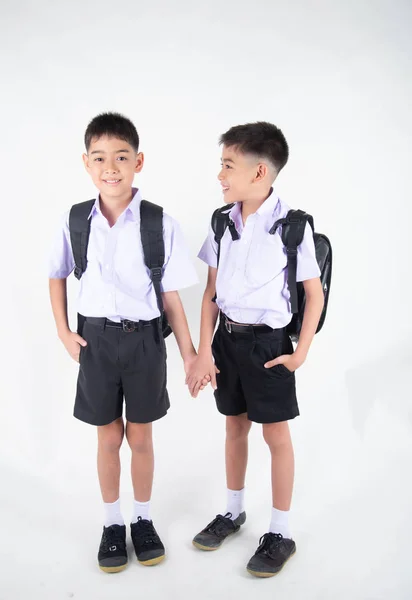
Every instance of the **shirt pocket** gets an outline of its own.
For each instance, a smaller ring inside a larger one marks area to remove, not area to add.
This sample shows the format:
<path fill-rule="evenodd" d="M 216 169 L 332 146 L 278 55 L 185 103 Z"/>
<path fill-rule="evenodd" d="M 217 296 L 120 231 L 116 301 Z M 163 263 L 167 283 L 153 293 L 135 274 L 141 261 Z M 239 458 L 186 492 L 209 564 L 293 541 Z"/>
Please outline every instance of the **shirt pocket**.
<path fill-rule="evenodd" d="M 252 242 L 247 258 L 245 272 L 245 276 L 248 283 L 254 287 L 261 287 L 277 277 L 287 267 L 287 258 L 281 238 L 278 234 L 273 235 L 267 234 L 264 238 L 256 242 Z"/>

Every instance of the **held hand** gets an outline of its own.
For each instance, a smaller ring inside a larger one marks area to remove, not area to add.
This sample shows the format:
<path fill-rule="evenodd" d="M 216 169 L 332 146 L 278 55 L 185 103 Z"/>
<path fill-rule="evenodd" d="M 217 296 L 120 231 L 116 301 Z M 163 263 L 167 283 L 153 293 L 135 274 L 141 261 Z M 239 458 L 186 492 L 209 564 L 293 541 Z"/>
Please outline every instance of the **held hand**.
<path fill-rule="evenodd" d="M 275 366 L 281 364 L 285 366 L 289 371 L 293 372 L 299 368 L 305 361 L 295 353 L 291 354 L 282 355 L 264 364 L 264 368 L 271 368 Z"/>
<path fill-rule="evenodd" d="M 188 375 L 191 371 L 198 357 L 196 352 L 187 358 L 183 360 L 184 366 L 185 375 L 186 375 L 185 383 L 187 383 L 187 379 Z"/>
<path fill-rule="evenodd" d="M 60 336 L 60 338 L 67 351 L 73 359 L 77 362 L 79 362 L 80 348 L 82 345 L 83 347 L 87 346 L 87 342 L 79 335 L 75 332 L 69 331 Z"/>
<path fill-rule="evenodd" d="M 190 373 L 196 368 L 195 363 L 197 362 L 198 356 L 197 354 L 194 354 L 188 358 L 184 360 L 184 368 L 186 376 L 185 383 L 187 384 Z M 210 376 L 208 375 L 201 378 L 200 382 L 196 381 L 196 383 L 199 383 L 199 390 L 203 390 L 207 385 L 210 381 Z"/>
<path fill-rule="evenodd" d="M 186 383 L 193 398 L 197 398 L 199 390 L 203 390 L 209 381 L 215 390 L 217 386 L 216 381 L 216 373 L 220 373 L 215 365 L 213 359 L 211 352 L 210 355 L 197 357 L 196 361 L 194 361 L 186 378 Z"/>

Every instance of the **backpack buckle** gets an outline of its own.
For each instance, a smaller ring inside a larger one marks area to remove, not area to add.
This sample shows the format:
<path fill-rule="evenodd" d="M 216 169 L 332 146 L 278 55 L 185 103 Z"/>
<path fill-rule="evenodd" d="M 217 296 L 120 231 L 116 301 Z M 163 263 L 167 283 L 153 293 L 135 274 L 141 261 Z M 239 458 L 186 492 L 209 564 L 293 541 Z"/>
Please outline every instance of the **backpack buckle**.
<path fill-rule="evenodd" d="M 81 268 L 80 267 L 76 266 L 74 270 L 74 275 L 76 278 L 76 279 L 80 280 L 82 276 L 83 272 Z"/>
<path fill-rule="evenodd" d="M 225 328 L 228 333 L 232 333 L 231 323 L 226 319 L 225 320 Z"/>
<path fill-rule="evenodd" d="M 160 267 L 155 267 L 150 269 L 151 277 L 152 281 L 158 281 L 160 282 L 162 278 L 162 268 Z"/>
<path fill-rule="evenodd" d="M 237 231 L 235 224 L 232 219 L 229 218 L 228 225 L 229 230 L 231 235 L 232 241 L 237 241 L 239 238 L 240 237 Z"/>
<path fill-rule="evenodd" d="M 286 247 L 286 252 L 288 256 L 297 256 L 297 248 L 290 248 Z"/>

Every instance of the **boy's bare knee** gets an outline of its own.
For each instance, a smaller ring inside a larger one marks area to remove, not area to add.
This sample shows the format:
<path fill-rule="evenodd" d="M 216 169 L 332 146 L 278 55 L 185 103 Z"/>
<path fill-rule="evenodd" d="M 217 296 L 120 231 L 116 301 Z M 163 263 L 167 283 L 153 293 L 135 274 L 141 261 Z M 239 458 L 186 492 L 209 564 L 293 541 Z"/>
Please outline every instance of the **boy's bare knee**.
<path fill-rule="evenodd" d="M 262 429 L 263 436 L 265 441 L 271 449 L 279 447 L 286 444 L 290 444 L 290 434 L 287 420 L 282 422 L 276 423 L 263 424 Z"/>
<path fill-rule="evenodd" d="M 235 416 L 228 416 L 226 419 L 226 433 L 227 439 L 232 440 L 239 440 L 248 436 L 252 423 L 248 418 L 246 414 Z"/>
<path fill-rule="evenodd" d="M 152 446 L 152 427 L 151 423 L 145 424 L 136 423 L 132 423 L 128 422 L 126 426 L 126 434 L 127 440 L 132 452 L 143 453 L 151 450 Z"/>
<path fill-rule="evenodd" d="M 117 420 L 107 425 L 98 427 L 98 439 L 99 447 L 105 451 L 110 452 L 118 452 L 122 444 L 124 436 L 124 425 L 122 419 L 117 419 Z"/>

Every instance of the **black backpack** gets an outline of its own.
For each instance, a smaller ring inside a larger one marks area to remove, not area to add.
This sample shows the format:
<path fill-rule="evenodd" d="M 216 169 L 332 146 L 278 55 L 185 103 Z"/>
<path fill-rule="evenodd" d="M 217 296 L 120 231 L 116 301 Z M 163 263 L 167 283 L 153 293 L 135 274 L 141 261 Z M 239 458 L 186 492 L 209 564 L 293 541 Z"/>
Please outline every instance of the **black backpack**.
<path fill-rule="evenodd" d="M 306 224 L 309 223 L 313 231 L 316 257 L 321 273 L 320 277 L 324 294 L 324 305 L 316 333 L 320 331 L 325 320 L 330 290 L 332 270 L 332 249 L 329 239 L 323 234 L 315 233 L 313 217 L 302 210 L 290 210 L 285 218 L 277 220 L 268 233 L 274 235 L 279 227 L 282 227 L 281 237 L 287 253 L 288 287 L 290 294 L 291 311 L 293 315 L 291 321 L 287 327 L 287 331 L 293 342 L 298 340 L 302 325 L 305 306 L 305 295 L 303 283 L 296 281 L 297 265 L 297 249 L 303 240 Z M 220 256 L 220 241 L 228 227 L 233 241 L 240 237 L 228 213 L 234 205 L 230 204 L 217 209 L 213 214 L 211 223 L 215 236 L 215 240 L 218 245 L 218 264 Z"/>
<path fill-rule="evenodd" d="M 156 294 L 158 307 L 160 312 L 163 337 L 167 337 L 172 331 L 169 325 L 164 311 L 160 285 L 163 273 L 162 271 L 165 257 L 163 234 L 163 209 L 159 206 L 142 199 L 140 207 L 140 231 L 145 263 L 150 272 L 150 277 Z M 91 219 L 88 218 L 96 200 L 90 200 L 72 206 L 69 218 L 69 226 L 72 249 L 75 265 L 74 274 L 76 278 L 80 280 L 87 267 L 87 250 L 90 233 Z M 82 331 L 82 316 L 78 315 L 79 322 L 78 329 Z"/>

